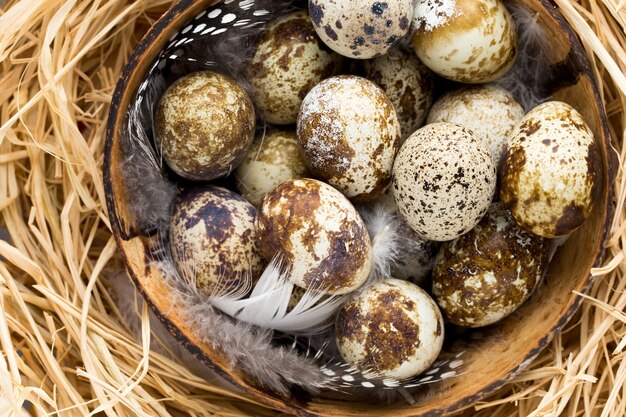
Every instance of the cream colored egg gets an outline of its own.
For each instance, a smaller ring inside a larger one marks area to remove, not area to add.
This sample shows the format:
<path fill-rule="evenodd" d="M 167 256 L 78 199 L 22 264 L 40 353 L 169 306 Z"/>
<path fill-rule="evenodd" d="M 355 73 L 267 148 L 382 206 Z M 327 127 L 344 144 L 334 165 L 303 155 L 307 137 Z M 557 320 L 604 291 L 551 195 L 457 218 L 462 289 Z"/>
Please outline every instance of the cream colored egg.
<path fill-rule="evenodd" d="M 187 279 L 194 279 L 197 287 L 208 294 L 223 293 L 236 290 L 259 277 L 263 270 L 264 264 L 256 245 L 254 224 L 255 208 L 238 194 L 223 188 L 211 186 L 204 186 L 184 191 L 175 202 L 174 212 L 171 219 L 169 236 L 172 256 L 179 272 Z"/>
<path fill-rule="evenodd" d="M 180 176 L 192 180 L 207 181 L 229 174 L 238 165 L 254 138 L 255 124 L 255 114 L 252 102 L 244 90 L 232 79 L 224 75 L 210 71 L 194 72 L 179 79 L 163 94 L 156 109 L 154 128 L 156 141 L 168 166 Z"/>
<path fill-rule="evenodd" d="M 249 67 L 249 80 L 253 87 L 255 106 L 267 122 L 282 125 L 295 123 L 303 99 L 310 90 L 322 80 L 338 72 L 343 58 L 326 47 L 317 36 L 308 15 L 304 12 L 300 11 L 282 17 L 273 22 L 263 34 L 257 45 Z"/>
<path fill-rule="evenodd" d="M 510 14 L 500 0 L 417 0 L 414 16 L 415 30 L 412 39 L 414 48 L 421 61 L 437 74 L 458 82 L 469 83 L 486 83 L 502 77 L 513 65 L 517 52 L 517 40 L 514 23 Z"/>
<path fill-rule="evenodd" d="M 437 262 L 433 272 L 433 294 L 448 321 L 460 326 L 471 327 L 480 327 L 492 324 L 511 314 L 528 299 L 540 281 L 547 263 L 547 244 L 545 240 L 521 229 L 514 224 L 500 204 L 493 204 L 481 222 L 469 232 L 453 241 L 443 244 L 437 258 Z"/>
<path fill-rule="evenodd" d="M 423 125 L 431 105 L 434 85 L 432 72 L 416 57 L 414 51 L 404 48 L 394 48 L 384 55 L 373 60 L 364 62 L 365 77 L 371 80 L 381 87 L 393 103 L 401 126 L 402 138 L 405 139 Z"/>
<path fill-rule="evenodd" d="M 504 207 L 508 209 L 519 226 L 537 235 L 550 238 L 565 235 L 580 227 L 591 213 L 594 203 L 599 197 L 602 174 L 602 162 L 598 146 L 594 140 L 594 135 L 578 111 L 566 103 L 553 101 L 540 105 L 529 112 L 512 134 L 510 145 L 502 170 L 500 198 Z"/>
<path fill-rule="evenodd" d="M 437 123 L 427 125 L 416 132 L 404 143 L 396 159 L 393 174 L 393 193 L 401 215 L 413 229 L 425 239 L 439 241 L 451 240 L 471 230 L 481 219 L 487 210 L 494 196 L 496 184 L 496 169 L 488 148 L 484 142 L 467 129 L 460 126 L 447 123 Z"/>
<path fill-rule="evenodd" d="M 394 159 L 400 144 L 400 126 L 393 104 L 380 87 L 365 78 L 353 76 L 339 76 L 325 80 L 314 88 L 304 100 L 298 120 L 297 133 L 306 161 L 312 173 L 317 177 L 326 181 L 355 201 L 369 201 L 378 197 L 389 183 Z"/>
<path fill-rule="evenodd" d="M 251 147 L 243 161 L 238 167 L 235 173 L 237 181 L 237 187 L 243 197 L 257 207 L 265 195 L 281 183 L 291 179 L 303 178 L 309 176 L 305 161 L 301 153 L 295 130 L 271 130 L 257 138 L 255 144 Z"/>
<path fill-rule="evenodd" d="M 280 256 L 290 268 L 290 278 L 294 284 L 306 289 L 310 289 L 330 294 L 346 294 L 360 287 L 368 277 L 372 267 L 372 251 L 371 242 L 365 225 L 354 207 L 342 194 L 327 184 L 311 179 L 297 179 L 285 182 L 265 196 L 258 210 L 255 222 L 257 233 L 258 245 L 264 258 L 270 260 L 276 256 Z"/>
<path fill-rule="evenodd" d="M 413 15 L 413 0 L 398 0 L 387 2 L 383 2 L 368 0 L 309 0 L 309 11 L 312 21 L 319 36 L 330 48 L 347 57 L 357 59 L 367 59 L 382 55 L 408 33 Z"/>
<path fill-rule="evenodd" d="M 389 377 L 401 380 L 418 375 L 430 367 L 441 351 L 444 335 L 444 325 L 442 316 L 436 304 L 426 292 L 414 284 L 401 280 L 387 279 L 365 289 L 342 306 L 336 320 L 335 332 L 337 344 L 342 357 L 349 363 L 382 377 Z"/>
<path fill-rule="evenodd" d="M 507 90 L 494 86 L 475 86 L 447 93 L 435 102 L 428 115 L 427 123 L 448 122 L 466 127 L 485 140 L 490 149 L 494 161 L 498 164 L 508 148 L 509 135 L 525 114 L 524 109 Z"/>

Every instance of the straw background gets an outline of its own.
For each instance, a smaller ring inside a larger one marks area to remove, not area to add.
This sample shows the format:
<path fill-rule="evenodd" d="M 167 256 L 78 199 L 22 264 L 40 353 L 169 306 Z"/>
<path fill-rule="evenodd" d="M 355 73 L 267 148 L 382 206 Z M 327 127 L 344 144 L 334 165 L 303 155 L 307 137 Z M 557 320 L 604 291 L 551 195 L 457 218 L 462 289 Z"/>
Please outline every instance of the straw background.
<path fill-rule="evenodd" d="M 111 95 L 123 65 L 142 35 L 170 4 L 170 0 L 20 0 L 0 5 L 0 230 L 0 280 L 0 347 L 0 415 L 75 416 L 278 416 L 253 400 L 205 380 L 183 365 L 179 355 L 168 355 L 166 344 L 154 350 L 147 307 L 136 305 L 137 320 L 119 311 L 108 290 L 108 284 L 122 269 L 108 225 L 102 180 L 105 125 Z M 598 279 L 577 316 L 528 369 L 496 394 L 464 412 L 468 416 L 576 416 L 621 417 L 626 415 L 626 222 L 625 213 L 626 180 L 620 167 L 614 187 L 616 210 L 604 267 L 591 271 Z M 623 161 L 626 118 L 626 0 L 553 0 L 581 38 L 597 75 L 609 117 L 613 142 Z"/>

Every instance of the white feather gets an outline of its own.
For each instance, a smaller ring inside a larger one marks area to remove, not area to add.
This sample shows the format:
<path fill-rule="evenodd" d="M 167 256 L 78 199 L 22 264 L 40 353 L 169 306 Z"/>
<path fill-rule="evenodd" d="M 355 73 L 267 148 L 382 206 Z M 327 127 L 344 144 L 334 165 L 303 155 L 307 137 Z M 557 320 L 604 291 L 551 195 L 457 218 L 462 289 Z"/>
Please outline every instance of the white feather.
<path fill-rule="evenodd" d="M 294 290 L 294 285 L 289 279 L 290 269 L 280 257 L 272 260 L 263 273 L 248 297 L 243 297 L 238 293 L 223 295 L 214 295 L 209 298 L 209 302 L 218 309 L 234 318 L 265 328 L 277 330 L 288 333 L 313 334 L 322 332 L 331 325 L 331 319 L 344 301 L 347 296 L 327 296 L 323 293 L 308 289 L 290 312 L 288 306 Z"/>

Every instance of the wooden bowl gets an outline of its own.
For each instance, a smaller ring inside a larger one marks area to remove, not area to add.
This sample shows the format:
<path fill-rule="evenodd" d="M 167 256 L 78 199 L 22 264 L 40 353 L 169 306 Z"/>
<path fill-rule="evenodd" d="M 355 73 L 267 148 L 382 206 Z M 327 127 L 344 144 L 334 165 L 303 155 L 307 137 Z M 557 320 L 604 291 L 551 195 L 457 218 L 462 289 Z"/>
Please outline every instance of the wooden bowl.
<path fill-rule="evenodd" d="M 602 193 L 590 218 L 559 248 L 549 266 L 545 282 L 528 302 L 516 313 L 498 324 L 472 333 L 470 343 L 465 343 L 465 367 L 463 376 L 430 385 L 419 394 L 415 405 L 389 407 L 384 404 L 369 404 L 333 399 L 322 394 L 320 398 L 286 398 L 264 390 L 251 378 L 238 369 L 230 369 L 223 353 L 202 342 L 185 322 L 185 318 L 171 305 L 172 295 L 158 271 L 150 266 L 149 255 L 156 238 L 143 230 L 128 206 L 133 197 L 125 194 L 123 177 L 120 172 L 127 114 L 145 74 L 152 68 L 159 53 L 168 43 L 170 37 L 201 12 L 216 4 L 216 0 L 184 0 L 175 4 L 154 25 L 135 50 L 126 66 L 114 92 L 107 129 L 104 175 L 108 212 L 113 232 L 129 273 L 157 316 L 178 340 L 198 358 L 226 379 L 275 409 L 299 415 L 352 416 L 436 416 L 455 411 L 471 404 L 498 389 L 527 366 L 565 325 L 580 306 L 581 299 L 572 292 L 586 292 L 592 284 L 590 268 L 600 265 L 613 211 L 611 189 L 617 160 L 610 144 L 606 118 L 598 88 L 589 63 L 577 37 L 549 0 L 517 0 L 535 13 L 552 43 L 551 70 L 544 80 L 537 80 L 542 90 L 554 99 L 567 102 L 579 110 L 592 129 L 602 153 Z"/>

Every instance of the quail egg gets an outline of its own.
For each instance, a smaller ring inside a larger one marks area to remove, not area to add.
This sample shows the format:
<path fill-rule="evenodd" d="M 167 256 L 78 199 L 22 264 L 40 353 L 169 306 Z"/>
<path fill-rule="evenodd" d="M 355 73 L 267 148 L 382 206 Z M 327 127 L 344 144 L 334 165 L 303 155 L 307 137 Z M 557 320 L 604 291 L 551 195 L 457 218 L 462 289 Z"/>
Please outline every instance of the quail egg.
<path fill-rule="evenodd" d="M 420 374 L 431 366 L 441 351 L 444 335 L 444 325 L 442 316 L 436 304 L 426 292 L 411 282 L 394 279 L 387 279 L 368 287 L 343 305 L 336 318 L 335 333 L 337 344 L 341 355 L 347 362 L 381 377 L 389 377 L 401 380 Z"/>
<path fill-rule="evenodd" d="M 197 288 L 208 294 L 222 294 L 237 290 L 258 279 L 263 270 L 264 264 L 256 245 L 254 224 L 255 208 L 238 194 L 223 188 L 212 186 L 204 186 L 184 191 L 175 201 L 169 232 L 171 252 L 174 262 L 183 278 L 195 281 Z"/>
<path fill-rule="evenodd" d="M 309 0 L 309 11 L 312 21 L 319 36 L 330 48 L 347 57 L 357 59 L 367 59 L 382 55 L 408 33 L 413 15 L 413 0 L 398 0 L 390 2 L 382 2 L 367 0 Z"/>
<path fill-rule="evenodd" d="M 282 257 L 290 269 L 290 278 L 293 283 L 303 288 L 330 294 L 346 294 L 360 287 L 368 277 L 372 266 L 372 251 L 371 242 L 364 223 L 354 207 L 342 194 L 329 185 L 313 179 L 297 179 L 284 182 L 264 197 L 258 211 L 255 220 L 258 245 L 264 258 L 269 260 L 277 256 Z"/>
<path fill-rule="evenodd" d="M 508 148 L 508 140 L 511 132 L 525 115 L 524 109 L 507 90 L 494 86 L 482 86 L 470 87 L 447 93 L 437 100 L 430 110 L 427 123 L 446 122 L 457 124 L 466 127 L 485 140 L 491 151 L 494 162 L 498 165 L 501 159 L 505 155 Z"/>
<path fill-rule="evenodd" d="M 364 61 L 363 65 L 366 78 L 371 80 L 381 87 L 393 103 L 397 113 L 401 128 L 402 138 L 405 139 L 423 125 L 432 102 L 434 83 L 432 72 L 416 57 L 414 52 L 403 47 L 390 50 L 387 54 L 372 60 Z"/>
<path fill-rule="evenodd" d="M 433 294 L 448 321 L 457 325 L 467 327 L 479 327 L 492 324 L 511 314 L 528 299 L 541 278 L 547 262 L 547 245 L 545 240 L 521 229 L 514 224 L 500 205 L 496 203 L 492 205 L 482 221 L 468 233 L 451 242 L 442 245 L 433 273 Z"/>
<path fill-rule="evenodd" d="M 203 71 L 190 74 L 179 79 L 164 93 L 159 102 L 155 115 L 155 139 L 162 152 L 163 158 L 170 168 L 179 175 L 190 180 L 208 181 L 229 174 L 238 164 L 253 141 L 255 128 L 255 114 L 252 102 L 245 91 L 232 79 L 224 75 L 209 71 Z"/>
<path fill-rule="evenodd" d="M 311 88 L 325 78 L 333 75 L 340 69 L 342 57 L 330 50 L 326 46 L 317 36 L 308 15 L 303 10 L 279 18 L 269 26 L 258 43 L 249 67 L 249 80 L 253 87 L 256 107 L 267 122 L 282 125 L 295 124 L 302 101 Z"/>
<path fill-rule="evenodd" d="M 504 207 L 508 209 L 519 226 L 537 235 L 549 238 L 566 235 L 581 226 L 590 214 L 600 191 L 602 162 L 598 146 L 594 140 L 594 135 L 578 111 L 566 103 L 554 101 L 537 106 L 526 115 L 512 134 L 510 144 L 502 170 L 500 198 Z"/>
<path fill-rule="evenodd" d="M 485 143 L 466 128 L 448 123 L 434 123 L 423 127 L 409 137 L 402 147 L 395 161 L 393 173 L 393 194 L 399 210 L 404 219 L 419 235 L 428 240 L 443 241 L 451 240 L 471 230 L 480 220 L 487 210 L 494 196 L 496 184 L 496 169 L 489 150 Z"/>
<path fill-rule="evenodd" d="M 513 65 L 517 52 L 517 39 L 513 20 L 503 3 L 499 0 L 418 0 L 414 12 L 414 31 L 412 40 L 415 51 L 422 62 L 437 74 L 458 82 L 469 83 L 486 83 L 502 77 Z"/>
<path fill-rule="evenodd" d="M 263 197 L 282 182 L 292 179 L 301 178 L 309 176 L 304 158 L 301 153 L 295 130 L 278 130 L 274 129 L 257 138 L 255 144 L 250 148 L 243 161 L 236 170 L 237 188 L 244 197 L 255 206 L 259 205 Z"/>
<path fill-rule="evenodd" d="M 378 197 L 389 183 L 394 159 L 400 144 L 400 126 L 393 104 L 380 87 L 362 77 L 352 76 L 338 76 L 323 81 L 311 90 L 304 100 L 298 120 L 297 129 L 298 138 L 310 170 L 316 177 L 326 181 L 355 201 L 370 201 Z"/>

